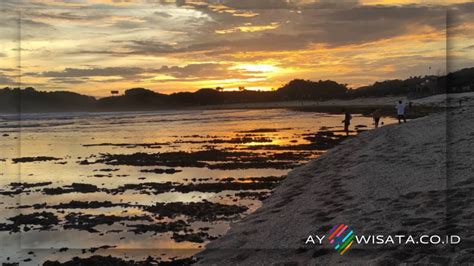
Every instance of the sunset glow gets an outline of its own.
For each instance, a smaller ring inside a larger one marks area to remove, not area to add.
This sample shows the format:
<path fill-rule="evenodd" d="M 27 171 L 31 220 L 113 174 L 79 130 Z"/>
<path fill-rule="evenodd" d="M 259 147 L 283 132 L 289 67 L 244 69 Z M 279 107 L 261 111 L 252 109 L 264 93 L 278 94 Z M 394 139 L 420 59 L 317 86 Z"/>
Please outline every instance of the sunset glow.
<path fill-rule="evenodd" d="M 142 87 L 165 93 L 220 87 L 230 90 L 243 86 L 247 89 L 266 90 L 280 87 L 295 78 L 318 80 L 331 79 L 355 88 L 381 80 L 409 77 L 413 75 L 440 74 L 472 65 L 474 43 L 472 1 L 378 1 L 373 0 L 353 1 L 308 0 L 282 1 L 163 1 L 153 4 L 140 1 L 19 1 L 8 0 L 1 3 L 2 16 L 0 26 L 2 31 L 0 85 L 14 87 L 21 81 L 23 87 L 31 86 L 41 90 L 67 90 L 97 96 L 106 96 L 112 90 Z M 446 30 L 450 31 L 452 52 L 455 56 L 450 65 L 455 69 L 446 69 Z M 449 11 L 456 18 L 451 25 L 446 25 L 446 16 Z"/>

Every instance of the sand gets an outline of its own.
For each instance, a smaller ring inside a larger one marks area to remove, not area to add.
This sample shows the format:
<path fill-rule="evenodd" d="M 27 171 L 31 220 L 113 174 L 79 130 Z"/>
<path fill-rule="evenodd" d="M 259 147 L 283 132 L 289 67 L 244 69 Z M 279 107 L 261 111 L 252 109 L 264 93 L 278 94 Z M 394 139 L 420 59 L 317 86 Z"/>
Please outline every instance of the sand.
<path fill-rule="evenodd" d="M 447 94 L 449 95 L 443 94 L 439 94 L 419 99 L 413 100 L 412 102 L 417 105 L 440 106 L 459 107 L 459 102 L 461 99 L 463 105 L 468 105 L 473 103 L 474 99 L 474 92 L 464 92 L 466 93 Z"/>
<path fill-rule="evenodd" d="M 208 109 L 212 110 L 219 109 L 257 109 L 280 108 L 322 108 L 321 112 L 326 112 L 328 107 L 329 108 L 393 108 L 399 100 L 401 100 L 406 103 L 412 102 L 413 106 L 436 107 L 458 107 L 460 99 L 464 104 L 474 101 L 474 92 L 465 92 L 467 93 L 445 94 L 438 94 L 423 98 L 413 99 L 403 96 L 366 97 L 362 97 L 348 100 L 337 99 L 324 101 L 287 101 L 275 102 L 253 103 L 242 103 L 219 105 L 200 106 L 191 108 L 192 109 Z"/>
<path fill-rule="evenodd" d="M 373 97 L 357 98 L 349 100 L 344 100 L 338 99 L 323 101 L 285 101 L 275 102 L 253 103 L 242 103 L 219 105 L 214 105 L 194 107 L 194 108 L 199 109 L 257 109 L 280 108 L 287 108 L 310 107 L 368 107 L 366 108 L 375 107 L 381 107 L 385 106 L 390 107 L 395 106 L 397 101 L 402 100 L 408 103 L 408 99 L 406 97 L 394 96 L 386 96 L 384 97 Z"/>
<path fill-rule="evenodd" d="M 474 221 L 473 217 L 474 173 L 474 123 L 473 100 L 466 99 L 463 107 L 413 120 L 401 125 L 393 125 L 362 133 L 356 137 L 345 141 L 319 158 L 291 172 L 282 183 L 257 211 L 232 226 L 225 236 L 208 244 L 205 250 L 197 255 L 200 265 L 321 265 L 336 264 L 359 265 L 387 265 L 403 263 L 420 263 L 451 264 L 474 263 Z M 343 223 L 350 225 L 357 234 L 381 234 L 444 235 L 455 234 L 461 236 L 461 243 L 456 245 L 354 245 L 345 255 L 340 255 L 326 243 L 322 246 L 305 243 L 309 235 L 324 235 L 334 224 Z M 425 100 L 425 103 L 442 105 L 444 100 Z"/>

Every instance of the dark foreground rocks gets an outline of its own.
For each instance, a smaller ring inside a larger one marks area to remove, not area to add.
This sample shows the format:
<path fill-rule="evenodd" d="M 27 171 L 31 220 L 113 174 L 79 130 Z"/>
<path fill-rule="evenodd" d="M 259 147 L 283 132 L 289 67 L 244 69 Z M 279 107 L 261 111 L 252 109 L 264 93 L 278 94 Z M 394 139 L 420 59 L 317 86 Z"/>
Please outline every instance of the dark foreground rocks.
<path fill-rule="evenodd" d="M 142 261 L 126 260 L 110 256 L 92 256 L 88 258 L 83 258 L 75 257 L 71 260 L 62 263 L 57 261 L 46 261 L 42 266 L 146 266 L 153 265 L 164 266 L 168 266 L 191 265 L 195 260 L 191 258 L 177 259 L 169 261 L 161 261 L 157 259 L 150 257 Z"/>

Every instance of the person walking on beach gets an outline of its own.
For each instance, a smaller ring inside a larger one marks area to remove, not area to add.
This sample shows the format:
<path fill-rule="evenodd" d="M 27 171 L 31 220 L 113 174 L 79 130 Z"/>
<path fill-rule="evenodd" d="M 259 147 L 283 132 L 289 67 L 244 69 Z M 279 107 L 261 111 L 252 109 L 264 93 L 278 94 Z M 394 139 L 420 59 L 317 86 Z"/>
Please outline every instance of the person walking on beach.
<path fill-rule="evenodd" d="M 349 134 L 349 130 L 350 122 L 352 118 L 352 117 L 349 111 L 346 111 L 344 108 L 343 112 L 345 113 L 345 117 L 343 121 L 341 122 L 344 123 L 344 132 L 345 130 L 347 137 Z"/>
<path fill-rule="evenodd" d="M 404 103 L 400 100 L 397 104 L 396 107 L 398 120 L 399 122 L 400 125 L 402 120 L 406 123 L 405 110 L 406 107 Z"/>
<path fill-rule="evenodd" d="M 378 128 L 381 116 L 381 112 L 380 109 L 374 109 L 374 112 L 373 110 L 372 115 L 374 123 L 375 128 Z"/>

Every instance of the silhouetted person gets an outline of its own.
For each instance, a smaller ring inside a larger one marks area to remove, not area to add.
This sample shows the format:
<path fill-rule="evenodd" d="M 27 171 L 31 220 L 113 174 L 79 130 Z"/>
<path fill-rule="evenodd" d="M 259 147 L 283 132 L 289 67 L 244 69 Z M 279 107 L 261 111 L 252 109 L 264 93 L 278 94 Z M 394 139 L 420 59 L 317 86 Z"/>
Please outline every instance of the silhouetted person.
<path fill-rule="evenodd" d="M 374 109 L 374 112 L 373 110 L 372 115 L 374 123 L 375 128 L 378 128 L 381 116 L 381 112 L 380 109 Z"/>
<path fill-rule="evenodd" d="M 352 118 L 352 117 L 349 111 L 346 111 L 344 108 L 345 117 L 343 121 L 341 122 L 344 123 L 344 132 L 345 130 L 347 137 L 349 134 L 349 130 L 350 122 Z"/>
<path fill-rule="evenodd" d="M 404 103 L 400 100 L 397 104 L 396 107 L 398 120 L 399 122 L 400 125 L 402 120 L 406 123 L 405 110 L 406 107 Z"/>
<path fill-rule="evenodd" d="M 462 107 L 462 99 L 459 99 L 459 107 Z"/>

